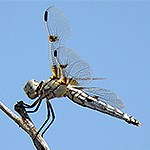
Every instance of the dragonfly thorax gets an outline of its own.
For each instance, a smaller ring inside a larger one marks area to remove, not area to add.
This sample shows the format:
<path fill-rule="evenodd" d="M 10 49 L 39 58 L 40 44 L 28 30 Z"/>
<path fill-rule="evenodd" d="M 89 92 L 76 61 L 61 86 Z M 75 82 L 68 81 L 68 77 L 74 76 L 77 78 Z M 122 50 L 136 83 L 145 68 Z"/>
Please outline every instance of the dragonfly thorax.
<path fill-rule="evenodd" d="M 68 85 L 67 85 L 63 83 L 58 79 L 49 79 L 45 81 L 40 89 L 40 96 L 43 96 L 41 97 L 49 99 L 57 97 L 61 97 L 65 96 L 66 90 L 66 89 Z"/>

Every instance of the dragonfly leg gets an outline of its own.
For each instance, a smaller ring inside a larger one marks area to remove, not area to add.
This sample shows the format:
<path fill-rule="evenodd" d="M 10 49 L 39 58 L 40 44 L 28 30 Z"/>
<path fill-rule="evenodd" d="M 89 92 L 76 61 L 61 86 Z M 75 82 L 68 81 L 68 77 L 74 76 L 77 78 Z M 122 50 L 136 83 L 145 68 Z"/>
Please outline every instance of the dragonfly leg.
<path fill-rule="evenodd" d="M 41 98 L 38 98 L 34 103 L 31 104 L 31 105 L 24 103 L 23 104 L 25 108 L 32 108 L 35 107 L 37 105 L 37 107 L 34 110 L 31 111 L 27 111 L 27 113 L 33 113 L 36 112 L 39 109 L 39 107 L 42 101 L 42 99 Z M 37 104 L 38 104 L 38 105 Z"/>
<path fill-rule="evenodd" d="M 51 112 L 52 118 L 52 120 L 51 121 L 42 133 L 42 138 L 44 134 L 52 124 L 53 123 L 55 118 L 55 114 L 51 104 L 47 99 L 47 105 L 49 108 Z"/>
<path fill-rule="evenodd" d="M 43 124 L 38 131 L 35 137 L 36 139 L 36 137 L 42 129 L 46 124 L 50 118 L 51 105 L 49 101 L 47 100 L 49 99 L 46 99 L 47 109 L 47 119 L 45 120 Z M 44 129 L 44 131 L 45 131 L 45 130 Z M 43 133 L 42 132 L 42 134 L 43 134 Z"/>
<path fill-rule="evenodd" d="M 40 105 L 42 101 L 40 99 L 37 104 L 38 104 L 34 110 L 28 111 L 26 112 L 28 113 L 32 113 L 36 112 L 39 108 Z"/>

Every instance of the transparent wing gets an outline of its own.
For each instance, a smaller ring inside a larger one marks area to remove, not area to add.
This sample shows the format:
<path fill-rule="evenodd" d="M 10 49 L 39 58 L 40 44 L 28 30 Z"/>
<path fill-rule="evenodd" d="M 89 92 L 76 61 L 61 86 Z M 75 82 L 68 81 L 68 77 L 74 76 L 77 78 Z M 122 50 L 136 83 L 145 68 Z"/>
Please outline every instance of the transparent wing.
<path fill-rule="evenodd" d="M 72 49 L 64 47 L 60 47 L 54 52 L 55 54 L 55 58 L 58 63 L 59 64 L 65 66 L 65 68 L 63 68 L 64 73 L 66 78 L 71 78 L 77 81 L 79 85 L 84 85 L 88 83 L 92 80 L 92 69 L 90 65 L 82 60 Z"/>
<path fill-rule="evenodd" d="M 44 15 L 44 20 L 46 28 L 48 35 L 49 48 L 50 60 L 50 65 L 54 76 L 57 77 L 59 68 L 59 65 L 63 65 L 64 67 L 66 64 L 66 67 L 62 69 L 64 73 L 66 78 L 72 78 L 76 81 L 77 81 L 79 85 L 84 85 L 91 81 L 89 80 L 96 79 L 103 79 L 101 78 L 92 78 L 92 70 L 89 64 L 80 59 L 81 58 L 70 49 L 64 47 L 66 39 L 69 38 L 70 34 L 70 26 L 67 20 L 67 19 L 62 12 L 62 11 L 55 6 L 51 6 L 45 10 Z"/>
<path fill-rule="evenodd" d="M 90 95 L 91 96 L 92 96 L 97 99 L 101 101 L 103 101 L 111 105 L 120 109 L 124 108 L 125 107 L 123 103 L 116 94 L 112 91 L 107 89 L 92 87 L 87 88 L 85 87 L 81 88 L 83 87 L 80 88 L 83 89 L 83 91 Z"/>
<path fill-rule="evenodd" d="M 70 26 L 67 20 L 67 19 L 62 12 L 62 11 L 55 6 L 51 6 L 45 10 L 44 15 L 44 20 L 46 28 L 48 35 L 49 46 L 50 56 L 51 57 L 50 62 L 51 65 L 55 65 L 56 64 L 55 59 L 54 60 L 52 53 L 53 55 L 54 50 L 61 46 L 62 45 L 64 45 L 67 38 L 69 38 L 70 34 Z"/>

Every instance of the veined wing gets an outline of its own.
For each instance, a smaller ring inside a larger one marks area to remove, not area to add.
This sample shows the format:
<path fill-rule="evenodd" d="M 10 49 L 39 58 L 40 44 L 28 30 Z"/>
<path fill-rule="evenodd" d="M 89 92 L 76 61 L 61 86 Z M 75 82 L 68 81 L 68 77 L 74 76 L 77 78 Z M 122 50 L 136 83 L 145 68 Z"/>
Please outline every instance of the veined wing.
<path fill-rule="evenodd" d="M 72 79 L 72 81 L 76 81 L 78 81 L 74 83 L 72 82 L 72 85 L 75 85 L 78 83 L 77 85 L 80 86 L 86 85 L 88 83 L 92 80 L 104 80 L 107 78 L 92 78 L 92 70 L 91 66 L 80 58 L 72 49 L 64 47 L 60 47 L 55 50 L 53 55 L 54 55 L 55 60 L 57 68 L 59 68 L 59 72 L 61 70 L 63 71 L 59 73 L 61 75 L 58 75 L 60 79 L 62 77 L 60 76 L 67 78 Z"/>
<path fill-rule="evenodd" d="M 92 70 L 89 64 L 88 64 L 80 59 L 78 55 L 75 54 L 72 50 L 65 47 L 64 46 L 65 41 L 70 35 L 70 27 L 66 17 L 63 14 L 61 10 L 60 10 L 55 6 L 50 6 L 44 13 L 44 19 L 48 36 L 49 46 L 50 62 L 53 75 L 56 77 L 60 76 L 62 72 L 60 73 L 59 74 L 60 69 L 59 65 L 63 66 L 67 65 L 67 67 L 65 68 L 61 68 L 64 73 L 65 77 L 70 78 L 72 78 L 77 81 L 79 85 L 84 85 L 93 79 L 104 79 L 102 78 L 92 78 Z"/>
<path fill-rule="evenodd" d="M 63 41 L 64 43 L 66 39 L 70 37 L 70 26 L 67 19 L 64 15 L 62 11 L 58 8 L 55 6 L 51 6 L 45 10 L 44 15 L 44 19 L 48 36 L 50 36 L 52 37 L 49 37 L 49 41 L 52 42 L 56 42 L 62 45 Z"/>
<path fill-rule="evenodd" d="M 64 66 L 62 70 L 63 70 L 63 73 L 64 77 L 69 78 L 75 81 L 77 81 L 78 85 L 84 85 L 91 81 L 92 79 L 92 69 L 90 65 L 82 60 L 72 49 L 64 47 L 58 47 L 54 52 L 54 57 L 56 60 L 58 67 L 63 66 Z"/>
<path fill-rule="evenodd" d="M 63 45 L 64 45 L 66 39 L 69 38 L 70 34 L 70 26 L 67 20 L 67 19 L 62 12 L 62 11 L 55 6 L 51 6 L 45 10 L 44 15 L 44 20 L 46 28 L 48 35 L 49 46 L 50 56 L 51 57 L 50 62 L 51 65 L 55 65 L 56 63 L 53 55 L 54 51 L 55 50 L 59 47 Z"/>
<path fill-rule="evenodd" d="M 81 87 L 81 88 L 79 87 L 75 87 L 81 89 L 88 94 L 93 97 L 101 101 L 103 101 L 111 105 L 120 109 L 121 109 L 125 107 L 123 103 L 119 98 L 113 91 L 106 89 L 94 87 L 88 87 L 90 88 L 86 87 Z"/>

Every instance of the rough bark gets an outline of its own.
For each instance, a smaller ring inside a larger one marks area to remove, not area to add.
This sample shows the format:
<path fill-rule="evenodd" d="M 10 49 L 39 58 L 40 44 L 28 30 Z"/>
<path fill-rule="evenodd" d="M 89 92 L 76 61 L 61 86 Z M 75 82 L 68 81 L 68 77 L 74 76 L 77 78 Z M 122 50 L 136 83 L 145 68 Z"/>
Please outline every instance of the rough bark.
<path fill-rule="evenodd" d="M 37 132 L 38 132 L 35 127 L 29 116 L 26 111 L 22 104 L 22 101 L 18 102 L 14 107 L 15 111 L 17 111 L 20 115 L 22 117 L 20 117 L 15 114 L 8 108 L 2 103 L 0 101 L 0 109 L 8 116 L 17 124 L 29 135 L 33 142 L 37 150 L 50 150 L 50 149 L 45 141 L 39 133 L 37 136 Z"/>

